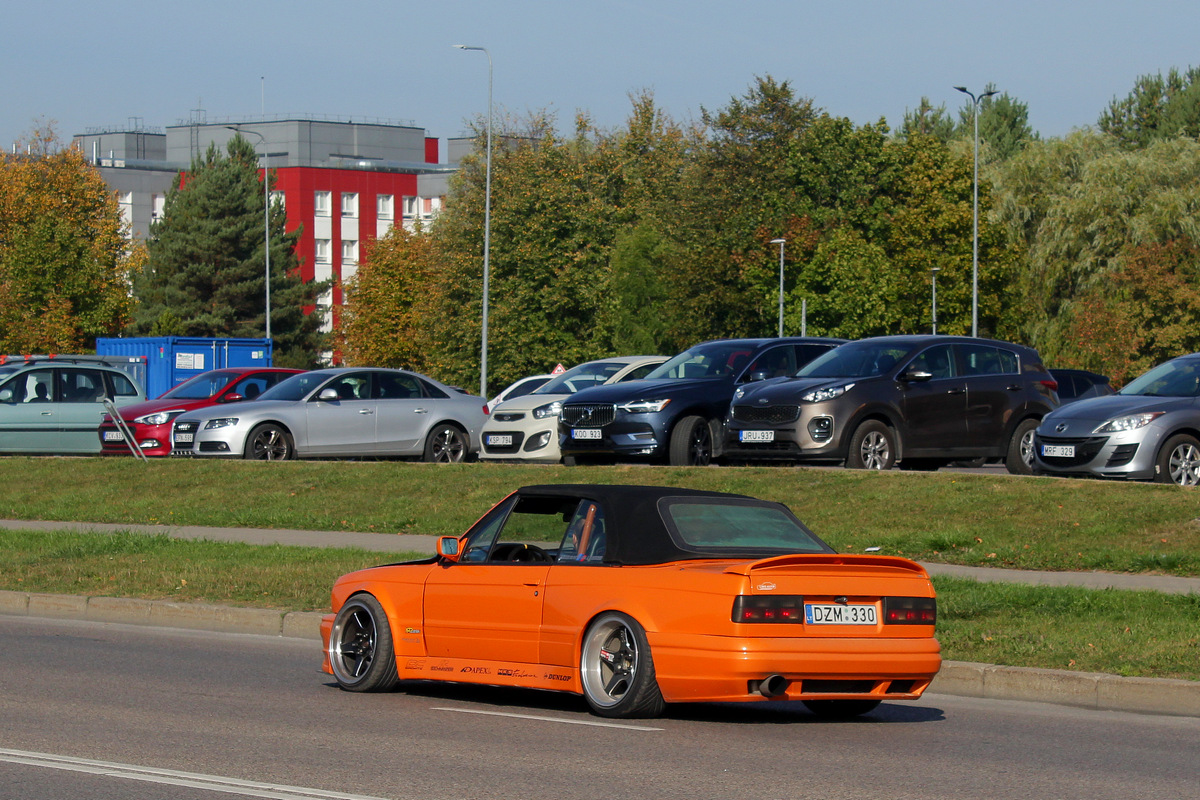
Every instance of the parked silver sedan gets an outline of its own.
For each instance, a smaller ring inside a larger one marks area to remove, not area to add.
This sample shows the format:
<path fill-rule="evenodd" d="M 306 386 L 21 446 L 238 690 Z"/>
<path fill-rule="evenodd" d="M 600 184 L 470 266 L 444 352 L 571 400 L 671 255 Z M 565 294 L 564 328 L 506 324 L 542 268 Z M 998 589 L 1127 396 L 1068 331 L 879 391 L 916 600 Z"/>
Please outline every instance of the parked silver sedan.
<path fill-rule="evenodd" d="M 486 418 L 484 399 L 461 392 L 423 375 L 402 370 L 375 368 L 336 368 L 307 372 L 293 376 L 260 395 L 257 400 L 240 403 L 235 407 L 213 407 L 186 413 L 176 420 L 172 435 L 173 454 L 272 460 L 311 457 L 417 457 L 436 462 L 459 462 L 478 451 L 480 431 Z"/>
<path fill-rule="evenodd" d="M 1116 394 L 1082 400 L 1065 405 L 1045 416 L 1035 435 L 1036 470 L 1044 474 L 1136 479 L 1190 486 L 1200 485 L 1200 352 L 1167 361 L 1134 380 Z"/>

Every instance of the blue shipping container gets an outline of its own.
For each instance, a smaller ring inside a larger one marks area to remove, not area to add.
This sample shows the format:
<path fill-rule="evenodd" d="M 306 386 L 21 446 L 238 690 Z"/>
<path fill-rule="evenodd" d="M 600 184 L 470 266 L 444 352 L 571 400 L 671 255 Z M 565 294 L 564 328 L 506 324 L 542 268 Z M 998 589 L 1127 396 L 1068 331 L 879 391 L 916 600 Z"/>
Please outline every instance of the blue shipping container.
<path fill-rule="evenodd" d="M 182 337 L 171 336 L 147 338 L 97 338 L 96 351 L 99 356 L 145 356 L 147 365 L 145 386 L 147 397 L 156 398 L 183 381 L 207 371 L 229 367 L 273 367 L 272 341 L 267 339 Z"/>

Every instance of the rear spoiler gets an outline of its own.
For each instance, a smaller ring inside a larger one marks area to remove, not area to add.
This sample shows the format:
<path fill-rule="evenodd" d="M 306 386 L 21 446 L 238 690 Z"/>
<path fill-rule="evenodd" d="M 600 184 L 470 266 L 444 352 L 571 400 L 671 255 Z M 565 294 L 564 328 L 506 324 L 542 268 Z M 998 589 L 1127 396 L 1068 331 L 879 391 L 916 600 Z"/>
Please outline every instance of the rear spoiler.
<path fill-rule="evenodd" d="M 909 559 L 895 556 L 843 554 L 793 554 L 766 558 L 758 561 L 731 566 L 724 571 L 729 574 L 747 575 L 752 572 L 777 568 L 801 566 L 806 567 L 854 567 L 889 568 L 928 577 L 926 570 L 919 564 Z"/>

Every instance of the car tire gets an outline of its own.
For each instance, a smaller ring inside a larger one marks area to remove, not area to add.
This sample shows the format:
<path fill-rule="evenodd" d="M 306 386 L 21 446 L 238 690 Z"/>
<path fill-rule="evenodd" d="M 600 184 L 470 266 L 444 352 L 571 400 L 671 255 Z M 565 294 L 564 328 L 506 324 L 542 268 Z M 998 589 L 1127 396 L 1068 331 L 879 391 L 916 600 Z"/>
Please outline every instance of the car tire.
<path fill-rule="evenodd" d="M 243 458 L 253 460 L 292 460 L 295 456 L 295 449 L 294 442 L 290 434 L 281 426 L 271 423 L 257 425 L 251 432 L 247 438 L 243 453 Z"/>
<path fill-rule="evenodd" d="M 846 468 L 859 469 L 890 470 L 896 463 L 896 435 L 888 425 L 878 420 L 867 420 L 856 428 L 851 438 L 846 463 Z"/>
<path fill-rule="evenodd" d="M 671 466 L 707 466 L 712 463 L 714 440 L 711 426 L 708 420 L 701 416 L 687 416 L 680 420 L 673 429 L 670 437 L 668 461 Z"/>
<path fill-rule="evenodd" d="M 605 612 L 589 623 L 583 638 L 580 654 L 580 678 L 584 694 L 593 712 L 600 716 L 612 718 L 658 717 L 666 706 L 656 680 L 655 670 L 649 645 L 644 629 L 629 616 L 619 612 Z"/>
<path fill-rule="evenodd" d="M 423 460 L 427 462 L 438 463 L 458 463 L 463 462 L 467 459 L 468 451 L 468 439 L 465 431 L 453 424 L 447 423 L 442 423 L 432 429 L 427 437 L 424 449 Z"/>
<path fill-rule="evenodd" d="M 1160 450 L 1156 461 L 1154 481 L 1160 483 L 1170 483 L 1182 486 L 1200 486 L 1200 440 L 1186 434 L 1179 434 L 1168 439 Z"/>
<path fill-rule="evenodd" d="M 1040 420 L 1034 419 L 1024 419 L 1017 426 L 1010 440 L 1005 459 L 1005 465 L 1009 473 L 1019 475 L 1032 475 L 1034 462 L 1034 433 L 1040 424 Z"/>
<path fill-rule="evenodd" d="M 802 702 L 811 712 L 820 717 L 831 719 L 846 719 L 862 715 L 873 710 L 880 704 L 881 700 L 807 700 Z"/>
<path fill-rule="evenodd" d="M 328 654 L 334 677 L 341 688 L 356 692 L 374 692 L 392 690 L 398 683 L 394 646 L 387 617 L 377 599 L 368 594 L 357 594 L 348 599 L 335 617 L 329 637 Z"/>

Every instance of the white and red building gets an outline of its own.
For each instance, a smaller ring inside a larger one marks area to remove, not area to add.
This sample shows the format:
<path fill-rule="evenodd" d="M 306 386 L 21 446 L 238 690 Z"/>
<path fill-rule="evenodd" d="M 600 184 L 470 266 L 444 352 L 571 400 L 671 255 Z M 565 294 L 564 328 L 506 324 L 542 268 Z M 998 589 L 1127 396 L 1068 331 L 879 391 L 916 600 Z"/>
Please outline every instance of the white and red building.
<path fill-rule="evenodd" d="M 121 208 L 135 238 L 148 238 L 151 224 L 162 216 L 166 196 L 176 175 L 214 144 L 223 151 L 227 142 L 239 132 L 257 149 L 260 166 L 276 174 L 273 199 L 286 207 L 287 230 L 303 229 L 296 249 L 302 277 L 307 281 L 333 279 L 332 288 L 318 300 L 318 311 L 324 315 L 324 330 L 330 330 L 343 300 L 343 283 L 353 276 L 368 240 L 384 236 L 393 225 L 402 224 L 410 229 L 431 222 L 444 205 L 449 175 L 457 169 L 458 158 L 472 146 L 469 139 L 450 139 L 446 163 L 439 158 L 440 142 L 418 127 L 387 121 L 362 122 L 311 118 L 209 121 L 203 117 L 160 129 L 147 129 L 132 120 L 127 129 L 92 129 L 72 140 L 98 168 L 106 181 L 117 193 Z"/>

